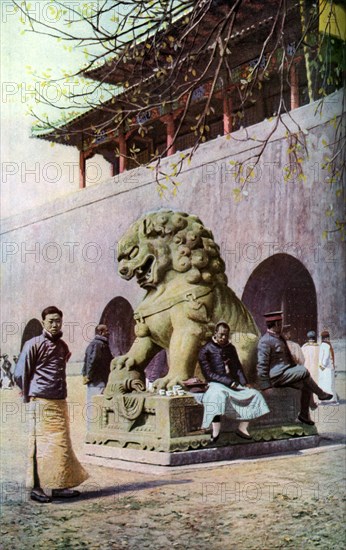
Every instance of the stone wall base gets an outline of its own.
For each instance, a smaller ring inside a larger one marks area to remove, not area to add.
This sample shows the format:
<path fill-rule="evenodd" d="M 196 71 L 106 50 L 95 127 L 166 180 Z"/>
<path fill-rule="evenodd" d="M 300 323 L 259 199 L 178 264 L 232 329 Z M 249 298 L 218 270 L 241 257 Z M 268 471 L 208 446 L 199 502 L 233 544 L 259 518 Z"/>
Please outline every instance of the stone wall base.
<path fill-rule="evenodd" d="M 318 435 L 306 436 L 277 440 L 253 442 L 223 446 L 176 452 L 161 452 L 127 448 L 122 448 L 91 444 L 85 445 L 86 460 L 89 457 L 107 459 L 107 465 L 103 460 L 103 465 L 110 467 L 118 467 L 113 463 L 120 460 L 128 462 L 129 468 L 131 463 L 137 463 L 164 466 L 182 466 L 187 465 L 221 461 L 230 461 L 240 459 L 253 458 L 268 455 L 285 453 L 298 451 L 318 446 L 320 438 Z"/>

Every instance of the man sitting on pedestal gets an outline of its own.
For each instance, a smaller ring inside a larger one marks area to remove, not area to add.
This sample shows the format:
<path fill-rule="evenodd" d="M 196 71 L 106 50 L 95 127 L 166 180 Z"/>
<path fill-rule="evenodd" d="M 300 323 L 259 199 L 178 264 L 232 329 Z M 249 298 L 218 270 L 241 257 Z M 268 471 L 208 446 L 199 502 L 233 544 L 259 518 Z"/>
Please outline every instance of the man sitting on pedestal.
<path fill-rule="evenodd" d="M 302 365 L 296 364 L 290 352 L 285 340 L 281 334 L 282 328 L 282 311 L 277 311 L 264 314 L 267 327 L 267 331 L 260 339 L 258 345 L 258 362 L 257 367 L 259 384 L 263 391 L 267 391 L 272 387 L 290 387 L 301 390 L 301 405 L 298 420 L 303 423 L 310 425 L 315 425 L 311 419 L 309 410 L 312 394 L 316 394 L 321 401 L 326 401 L 332 399 L 333 395 L 325 392 L 318 386 L 312 378 L 308 370 Z"/>
<path fill-rule="evenodd" d="M 243 439 L 251 439 L 248 429 L 249 421 L 268 413 L 269 409 L 261 393 L 249 385 L 246 378 L 235 347 L 229 340 L 230 329 L 227 323 L 221 321 L 216 325 L 213 339 L 201 348 L 199 355 L 199 362 L 204 376 L 210 386 L 203 397 L 204 414 L 202 428 L 208 428 L 212 423 L 212 431 L 211 444 L 215 443 L 219 437 L 220 433 L 222 415 L 230 416 L 241 420 L 235 433 Z"/>

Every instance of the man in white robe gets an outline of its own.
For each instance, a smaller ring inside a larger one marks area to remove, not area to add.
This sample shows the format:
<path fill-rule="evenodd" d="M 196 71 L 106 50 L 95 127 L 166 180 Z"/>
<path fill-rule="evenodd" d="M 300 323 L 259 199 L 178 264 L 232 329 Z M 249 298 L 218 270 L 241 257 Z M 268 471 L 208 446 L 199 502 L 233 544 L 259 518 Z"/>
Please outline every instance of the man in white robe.
<path fill-rule="evenodd" d="M 321 342 L 319 354 L 319 375 L 318 382 L 320 386 L 327 392 L 333 394 L 333 399 L 329 403 L 334 405 L 338 404 L 338 398 L 336 393 L 335 384 L 335 357 L 333 348 L 330 342 L 330 336 L 329 331 L 325 330 L 321 332 Z"/>
<path fill-rule="evenodd" d="M 312 377 L 315 381 L 319 381 L 319 351 L 320 347 L 316 340 L 316 332 L 312 330 L 307 332 L 307 341 L 302 347 L 302 351 L 305 360 L 304 365 L 309 371 Z M 318 401 L 317 397 L 312 399 L 310 407 L 314 409 L 318 406 Z"/>
<path fill-rule="evenodd" d="M 317 340 L 315 331 L 310 330 L 307 334 L 307 342 L 303 344 L 302 349 L 303 354 L 305 359 L 305 363 L 304 364 L 309 371 L 311 375 L 314 380 L 318 381 L 319 373 L 319 353 L 320 347 L 316 340 Z"/>

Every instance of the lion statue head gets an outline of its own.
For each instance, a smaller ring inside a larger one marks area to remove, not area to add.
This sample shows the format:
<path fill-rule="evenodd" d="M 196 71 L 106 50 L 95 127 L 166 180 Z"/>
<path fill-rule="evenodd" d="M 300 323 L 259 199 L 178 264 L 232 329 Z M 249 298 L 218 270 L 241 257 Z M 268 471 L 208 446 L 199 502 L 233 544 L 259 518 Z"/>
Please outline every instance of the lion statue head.
<path fill-rule="evenodd" d="M 220 256 L 220 250 L 214 240 L 212 232 L 206 228 L 198 217 L 182 212 L 175 212 L 171 210 L 161 210 L 159 211 L 145 214 L 131 226 L 118 243 L 118 271 L 121 277 L 128 280 L 136 276 L 138 284 L 145 289 L 155 288 L 167 277 L 169 272 L 186 273 L 185 279 L 190 284 L 227 284 L 227 278 L 225 274 L 225 265 Z"/>

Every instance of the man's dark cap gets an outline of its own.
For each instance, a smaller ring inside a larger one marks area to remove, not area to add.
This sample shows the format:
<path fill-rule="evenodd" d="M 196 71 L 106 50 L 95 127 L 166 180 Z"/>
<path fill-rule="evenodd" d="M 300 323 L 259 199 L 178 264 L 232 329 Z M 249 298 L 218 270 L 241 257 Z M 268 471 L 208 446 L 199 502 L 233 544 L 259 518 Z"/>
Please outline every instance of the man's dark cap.
<path fill-rule="evenodd" d="M 307 334 L 307 338 L 310 339 L 316 339 L 316 335 L 315 331 L 308 331 Z"/>
<path fill-rule="evenodd" d="M 274 321 L 278 320 L 282 320 L 283 316 L 283 311 L 273 311 L 275 312 L 270 312 L 266 313 L 263 315 L 265 319 L 266 322 Z"/>
<path fill-rule="evenodd" d="M 321 338 L 328 337 L 330 337 L 330 334 L 328 330 L 323 330 L 321 333 Z"/>

